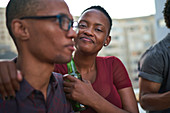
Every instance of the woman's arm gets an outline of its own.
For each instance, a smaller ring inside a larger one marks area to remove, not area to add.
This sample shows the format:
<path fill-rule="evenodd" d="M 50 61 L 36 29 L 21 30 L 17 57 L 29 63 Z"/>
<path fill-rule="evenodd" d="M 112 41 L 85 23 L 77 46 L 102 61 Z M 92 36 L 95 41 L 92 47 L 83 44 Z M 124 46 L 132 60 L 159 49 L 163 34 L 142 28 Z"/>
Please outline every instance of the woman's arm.
<path fill-rule="evenodd" d="M 124 88 L 119 90 L 118 91 L 121 98 L 123 109 L 132 113 L 138 113 L 138 110 L 137 101 L 132 87 L 126 87 L 128 88 Z"/>
<path fill-rule="evenodd" d="M 138 113 L 138 109 L 136 101 L 132 88 L 126 88 L 122 89 L 119 91 L 122 101 L 123 105 L 123 109 L 121 109 L 112 104 L 105 99 L 96 92 L 92 87 L 91 83 L 88 81 L 84 80 L 83 82 L 78 79 L 75 78 L 70 75 L 69 75 L 65 77 L 64 76 L 64 80 L 69 80 L 69 82 L 64 81 L 64 90 L 66 93 L 66 97 L 70 99 L 72 99 L 81 103 L 88 106 L 92 107 L 96 112 L 101 113 Z"/>
<path fill-rule="evenodd" d="M 133 91 L 131 87 L 127 87 L 129 88 L 125 88 L 118 91 L 120 95 L 122 103 L 123 109 L 121 109 L 112 104 L 106 100 L 98 94 L 97 93 L 95 97 L 94 95 L 94 99 L 96 99 L 91 102 L 93 102 L 91 106 L 99 113 L 139 113 L 138 110 L 137 104 Z"/>

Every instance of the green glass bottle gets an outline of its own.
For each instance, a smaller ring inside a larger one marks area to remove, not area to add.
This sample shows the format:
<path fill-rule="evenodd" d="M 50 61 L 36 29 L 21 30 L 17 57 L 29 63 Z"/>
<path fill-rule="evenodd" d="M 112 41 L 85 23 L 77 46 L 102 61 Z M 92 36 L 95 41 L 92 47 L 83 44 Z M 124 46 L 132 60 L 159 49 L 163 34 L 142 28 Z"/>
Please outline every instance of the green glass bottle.
<path fill-rule="evenodd" d="M 81 74 L 77 71 L 75 64 L 73 60 L 73 57 L 69 63 L 67 63 L 68 74 L 73 76 L 81 80 L 82 80 Z M 81 111 L 86 109 L 84 105 L 79 103 L 79 102 L 72 100 L 70 100 L 71 103 L 74 111 L 77 112 Z"/>

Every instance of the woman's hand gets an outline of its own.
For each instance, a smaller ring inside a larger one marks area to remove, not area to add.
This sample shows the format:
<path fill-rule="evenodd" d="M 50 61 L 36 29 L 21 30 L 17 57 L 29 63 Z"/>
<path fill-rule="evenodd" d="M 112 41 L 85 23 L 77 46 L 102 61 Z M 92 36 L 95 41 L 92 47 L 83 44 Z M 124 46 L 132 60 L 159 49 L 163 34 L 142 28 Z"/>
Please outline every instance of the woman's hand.
<path fill-rule="evenodd" d="M 94 90 L 90 82 L 91 81 L 84 80 L 82 81 L 70 75 L 65 76 L 63 77 L 64 81 L 64 90 L 66 94 L 66 96 L 68 99 L 72 99 L 81 103 L 85 105 L 89 105 L 92 100 L 93 102 L 93 97 L 97 94 Z"/>
<path fill-rule="evenodd" d="M 22 80 L 22 77 L 19 71 L 17 71 L 15 63 L 12 61 L 7 61 L 3 60 L 5 61 L 0 61 L 0 94 L 3 99 L 7 99 L 12 96 L 13 97 L 15 97 L 15 91 L 18 91 L 20 88 L 19 82 Z"/>

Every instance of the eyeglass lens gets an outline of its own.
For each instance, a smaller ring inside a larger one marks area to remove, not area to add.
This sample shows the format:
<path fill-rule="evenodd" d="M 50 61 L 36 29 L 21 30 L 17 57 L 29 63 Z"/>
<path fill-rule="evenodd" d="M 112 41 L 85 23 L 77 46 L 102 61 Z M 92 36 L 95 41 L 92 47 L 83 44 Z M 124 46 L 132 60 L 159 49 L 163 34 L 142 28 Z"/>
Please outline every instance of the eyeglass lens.
<path fill-rule="evenodd" d="M 61 16 L 60 25 L 61 23 L 61 28 L 66 31 L 68 31 L 70 29 L 72 22 L 68 17 L 64 16 L 62 18 Z"/>

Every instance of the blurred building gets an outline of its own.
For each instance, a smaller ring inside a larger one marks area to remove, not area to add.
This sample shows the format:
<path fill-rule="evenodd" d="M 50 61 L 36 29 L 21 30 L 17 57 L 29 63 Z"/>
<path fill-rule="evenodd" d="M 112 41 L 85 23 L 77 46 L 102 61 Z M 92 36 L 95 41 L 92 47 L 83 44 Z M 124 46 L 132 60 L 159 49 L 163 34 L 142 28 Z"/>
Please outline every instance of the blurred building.
<path fill-rule="evenodd" d="M 6 23 L 5 16 L 5 8 L 0 8 L 0 59 L 5 59 L 3 58 L 8 59 L 10 59 L 16 56 L 16 48 L 9 34 L 5 24 Z"/>
<path fill-rule="evenodd" d="M 135 18 L 121 19 L 113 19 L 113 25 L 111 33 L 112 38 L 111 42 L 108 47 L 104 47 L 100 53 L 98 54 L 101 56 L 115 56 L 121 59 L 121 60 L 126 67 L 126 69 L 127 69 L 131 79 L 134 87 L 138 87 L 138 86 L 137 65 L 138 61 L 141 56 L 141 54 L 155 42 L 155 25 L 154 27 L 155 23 L 154 15 L 150 15 L 152 16 L 139 17 Z"/>
<path fill-rule="evenodd" d="M 166 0 L 155 0 L 156 11 L 155 20 L 156 25 L 155 23 L 156 26 L 156 37 L 157 41 L 158 41 L 164 38 L 167 34 L 168 32 L 169 34 L 169 29 L 167 29 L 166 25 L 165 25 L 163 13 L 162 14 L 164 7 L 164 3 L 165 5 Z"/>

